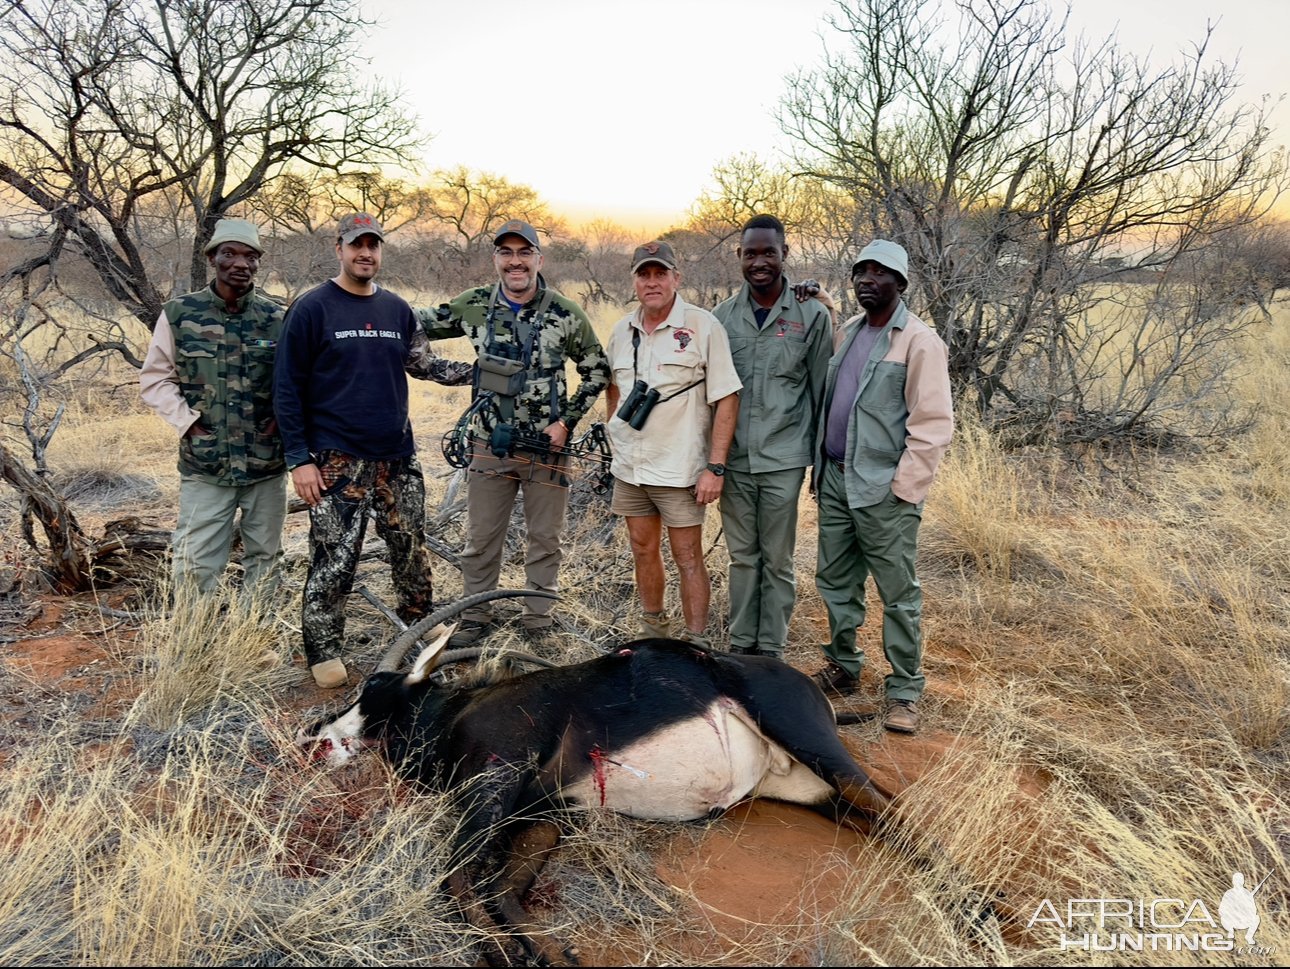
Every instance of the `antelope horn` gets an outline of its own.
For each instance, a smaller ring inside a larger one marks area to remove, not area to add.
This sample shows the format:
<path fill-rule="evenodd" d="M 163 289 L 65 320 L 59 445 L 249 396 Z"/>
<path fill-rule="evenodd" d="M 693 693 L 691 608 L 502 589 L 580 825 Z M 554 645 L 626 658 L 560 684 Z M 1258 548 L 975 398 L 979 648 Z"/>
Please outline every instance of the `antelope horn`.
<path fill-rule="evenodd" d="M 560 599 L 558 594 L 542 590 L 502 590 L 498 589 L 479 593 L 465 597 L 435 611 L 410 626 L 395 639 L 376 668 L 377 672 L 396 672 L 414 643 L 430 629 L 472 607 L 481 603 L 503 598 L 530 597 Z"/>
<path fill-rule="evenodd" d="M 520 662 L 544 668 L 557 668 L 559 664 L 527 652 L 512 650 L 503 650 L 493 655 L 499 659 Z M 436 666 L 441 666 L 478 659 L 485 653 L 485 649 L 481 647 L 470 647 L 445 652 L 439 658 Z"/>

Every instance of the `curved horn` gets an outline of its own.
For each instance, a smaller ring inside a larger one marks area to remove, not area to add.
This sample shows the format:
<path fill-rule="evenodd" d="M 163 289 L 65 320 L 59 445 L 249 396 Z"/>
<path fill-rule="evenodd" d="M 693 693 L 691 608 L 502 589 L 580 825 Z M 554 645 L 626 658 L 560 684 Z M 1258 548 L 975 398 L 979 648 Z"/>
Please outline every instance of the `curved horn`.
<path fill-rule="evenodd" d="M 510 660 L 544 668 L 557 668 L 561 665 L 554 662 L 527 652 L 512 650 L 502 650 L 492 655 L 501 660 Z M 442 654 L 436 664 L 436 668 L 470 660 L 477 660 L 485 653 L 485 649 L 481 647 L 472 647 L 448 651 Z"/>
<path fill-rule="evenodd" d="M 439 609 L 418 621 L 400 634 L 391 645 L 376 668 L 376 672 L 393 672 L 397 670 L 405 658 L 408 651 L 426 631 L 478 604 L 502 598 L 531 597 L 559 599 L 559 594 L 543 590 L 490 590 L 465 597 Z"/>

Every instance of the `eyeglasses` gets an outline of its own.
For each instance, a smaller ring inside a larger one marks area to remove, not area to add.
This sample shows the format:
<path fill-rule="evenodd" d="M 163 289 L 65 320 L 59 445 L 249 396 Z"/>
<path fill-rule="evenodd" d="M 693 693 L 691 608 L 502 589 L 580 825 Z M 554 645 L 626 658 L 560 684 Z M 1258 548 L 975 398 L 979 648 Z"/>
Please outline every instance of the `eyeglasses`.
<path fill-rule="evenodd" d="M 507 247 L 499 247 L 495 249 L 495 254 L 503 259 L 509 259 L 513 257 L 518 257 L 525 260 L 533 258 L 540 251 L 532 247 L 525 247 L 517 250 L 513 250 Z"/>

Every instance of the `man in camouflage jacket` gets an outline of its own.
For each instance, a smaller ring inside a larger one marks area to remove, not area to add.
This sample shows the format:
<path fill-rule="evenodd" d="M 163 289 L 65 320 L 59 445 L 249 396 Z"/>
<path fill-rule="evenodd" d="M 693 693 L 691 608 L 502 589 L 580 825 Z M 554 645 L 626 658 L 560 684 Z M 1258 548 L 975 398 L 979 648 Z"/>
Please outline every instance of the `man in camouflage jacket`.
<path fill-rule="evenodd" d="M 276 587 L 281 556 L 281 535 L 285 512 L 285 465 L 272 405 L 272 380 L 275 350 L 282 326 L 284 309 L 253 286 L 263 251 L 255 225 L 241 219 L 220 220 L 205 251 L 216 278 L 207 288 L 167 301 L 156 325 L 140 377 L 142 399 L 179 433 L 180 508 L 173 540 L 173 571 L 175 587 L 190 583 L 204 594 L 214 590 L 228 560 L 235 518 L 240 509 L 245 587 L 267 594 Z"/>
<path fill-rule="evenodd" d="M 494 239 L 498 284 L 468 290 L 439 308 L 417 310 L 426 334 L 433 340 L 467 336 L 479 355 L 510 358 L 520 366 L 511 383 L 515 392 L 495 394 L 496 407 L 481 410 L 472 431 L 475 441 L 470 468 L 474 473 L 468 491 L 468 540 L 461 557 L 465 595 L 497 588 L 508 523 L 518 493 L 522 488 L 527 529 L 526 588 L 558 592 L 558 571 L 562 556 L 560 540 L 568 500 L 568 482 L 557 459 L 525 449 L 500 447 L 500 457 L 489 446 L 498 425 L 511 425 L 520 441 L 546 438 L 551 452 L 561 448 L 611 378 L 607 359 L 583 309 L 546 285 L 541 275 L 542 257 L 535 228 L 515 219 L 500 227 Z M 552 599 L 526 599 L 521 623 L 526 633 L 539 638 L 552 624 Z M 487 606 L 465 613 L 453 645 L 476 642 L 492 618 Z M 568 395 L 565 361 L 573 360 L 581 381 L 575 394 Z M 477 362 L 476 394 L 480 394 L 480 366 Z"/>

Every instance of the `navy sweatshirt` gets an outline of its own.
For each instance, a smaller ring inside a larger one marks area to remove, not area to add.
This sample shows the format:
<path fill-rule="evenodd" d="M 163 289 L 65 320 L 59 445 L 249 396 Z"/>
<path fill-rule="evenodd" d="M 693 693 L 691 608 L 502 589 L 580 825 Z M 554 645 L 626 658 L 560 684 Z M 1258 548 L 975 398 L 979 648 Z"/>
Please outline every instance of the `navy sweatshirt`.
<path fill-rule="evenodd" d="M 337 450 L 368 460 L 395 460 L 415 453 L 409 417 L 408 388 L 404 365 L 418 321 L 407 302 L 384 289 L 369 296 L 354 296 L 329 280 L 298 298 L 288 310 L 277 351 L 274 374 L 274 406 L 288 466 L 300 465 L 322 450 Z"/>

